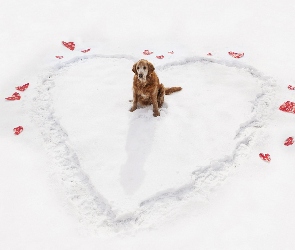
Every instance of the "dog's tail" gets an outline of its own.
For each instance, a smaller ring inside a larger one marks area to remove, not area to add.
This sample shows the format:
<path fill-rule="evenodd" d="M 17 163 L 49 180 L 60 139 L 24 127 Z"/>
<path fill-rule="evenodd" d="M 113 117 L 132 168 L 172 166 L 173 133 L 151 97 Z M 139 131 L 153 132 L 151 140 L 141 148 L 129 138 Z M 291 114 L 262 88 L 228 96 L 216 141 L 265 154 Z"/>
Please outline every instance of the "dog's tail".
<path fill-rule="evenodd" d="M 171 87 L 169 88 L 165 88 L 165 95 L 170 95 L 172 93 L 182 90 L 182 87 Z"/>

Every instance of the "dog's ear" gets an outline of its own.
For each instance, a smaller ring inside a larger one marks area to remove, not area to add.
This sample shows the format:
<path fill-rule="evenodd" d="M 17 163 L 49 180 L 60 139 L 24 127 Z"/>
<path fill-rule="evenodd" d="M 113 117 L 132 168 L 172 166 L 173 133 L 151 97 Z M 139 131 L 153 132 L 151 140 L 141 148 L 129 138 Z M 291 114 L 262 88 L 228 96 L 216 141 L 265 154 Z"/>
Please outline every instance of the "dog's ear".
<path fill-rule="evenodd" d="M 132 70 L 137 76 L 137 72 L 136 67 L 137 63 L 136 62 L 133 66 Z"/>
<path fill-rule="evenodd" d="M 152 63 L 148 62 L 148 74 L 150 75 L 155 69 Z"/>

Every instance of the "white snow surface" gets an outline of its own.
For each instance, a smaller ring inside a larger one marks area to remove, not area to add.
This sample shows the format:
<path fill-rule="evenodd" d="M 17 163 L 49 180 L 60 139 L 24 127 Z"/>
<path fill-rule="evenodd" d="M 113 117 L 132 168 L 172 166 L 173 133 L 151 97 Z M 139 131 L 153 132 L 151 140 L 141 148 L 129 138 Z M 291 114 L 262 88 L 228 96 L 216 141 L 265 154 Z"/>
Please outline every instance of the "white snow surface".
<path fill-rule="evenodd" d="M 295 91 L 289 90 L 288 85 L 295 86 L 294 59 L 295 50 L 294 21 L 295 4 L 291 1 L 197 1 L 99 1 L 89 0 L 81 2 L 48 0 L 37 2 L 26 0 L 3 2 L 0 12 L 1 50 L 2 57 L 0 91 L 2 98 L 0 128 L 1 169 L 0 180 L 0 249 L 228 249 L 294 249 L 295 210 L 295 145 L 285 146 L 284 141 L 290 136 L 294 136 L 295 115 L 282 112 L 278 107 L 285 101 L 295 101 Z M 154 63 L 159 79 L 166 87 L 181 86 L 183 90 L 166 97 L 159 117 L 152 117 L 152 107 L 145 107 L 129 113 L 132 96 L 132 65 L 142 57 Z M 16 92 L 15 88 L 28 82 L 31 86 L 24 92 L 20 92 L 22 98 L 18 101 L 8 101 L 4 98 Z M 75 41 L 76 49 L 70 52 L 60 41 Z M 259 153 L 270 153 L 272 162 L 267 163 L 259 159 Z M 227 51 L 244 52 L 245 56 L 239 59 L 231 58 Z M 13 127 L 24 126 L 24 130 L 19 136 L 13 135 Z M 148 56 L 141 53 L 146 49 L 155 52 Z M 165 55 L 164 59 L 157 59 L 155 55 Z M 64 59 L 56 59 L 56 55 L 63 55 Z M 89 52 L 84 54 L 80 51 L 89 48 Z"/>

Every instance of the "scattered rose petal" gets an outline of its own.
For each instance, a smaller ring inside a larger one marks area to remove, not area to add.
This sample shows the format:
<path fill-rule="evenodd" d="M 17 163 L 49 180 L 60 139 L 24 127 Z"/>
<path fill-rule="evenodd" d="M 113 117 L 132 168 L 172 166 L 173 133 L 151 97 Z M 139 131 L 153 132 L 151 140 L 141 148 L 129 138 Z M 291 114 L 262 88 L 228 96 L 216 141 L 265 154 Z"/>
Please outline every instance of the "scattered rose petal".
<path fill-rule="evenodd" d="M 73 42 L 66 42 L 62 41 L 62 44 L 67 48 L 71 50 L 74 50 L 75 48 L 75 43 Z"/>
<path fill-rule="evenodd" d="M 151 52 L 148 50 L 144 50 L 143 53 L 145 55 L 150 55 L 154 53 L 152 52 Z"/>
<path fill-rule="evenodd" d="M 230 52 L 227 53 L 234 58 L 240 58 L 244 56 L 244 53 L 238 53 L 230 51 Z"/>
<path fill-rule="evenodd" d="M 290 113 L 294 113 L 295 115 L 295 103 L 290 101 L 288 101 L 284 103 L 279 107 L 280 110 L 286 112 Z"/>
<path fill-rule="evenodd" d="M 172 52 L 167 52 L 170 54 L 174 54 L 174 51 L 170 51 Z"/>
<path fill-rule="evenodd" d="M 62 56 L 56 56 L 57 59 L 62 59 L 64 57 Z"/>
<path fill-rule="evenodd" d="M 86 53 L 90 51 L 90 47 L 89 49 L 83 50 L 80 52 L 85 53 Z"/>
<path fill-rule="evenodd" d="M 288 89 L 291 90 L 295 90 L 295 87 L 294 87 L 290 85 L 288 85 Z"/>
<path fill-rule="evenodd" d="M 13 129 L 15 135 L 19 135 L 23 130 L 23 127 L 21 126 L 19 126 Z"/>
<path fill-rule="evenodd" d="M 156 58 L 161 59 L 163 59 L 165 57 L 162 55 L 158 56 L 156 56 Z"/>
<path fill-rule="evenodd" d="M 293 144 L 294 142 L 294 138 L 292 137 L 290 137 L 286 139 L 284 144 L 285 146 L 289 146 Z"/>
<path fill-rule="evenodd" d="M 270 156 L 271 155 L 267 154 L 260 153 L 259 156 L 261 159 L 267 162 L 270 162 L 271 160 Z"/>
<path fill-rule="evenodd" d="M 21 98 L 20 94 L 17 92 L 13 93 L 15 94 L 11 94 L 13 95 L 4 99 L 9 100 L 13 100 L 11 101 L 16 100 L 20 100 Z"/>
<path fill-rule="evenodd" d="M 16 87 L 16 89 L 20 91 L 24 91 L 29 87 L 29 83 L 27 83 L 21 86 Z"/>

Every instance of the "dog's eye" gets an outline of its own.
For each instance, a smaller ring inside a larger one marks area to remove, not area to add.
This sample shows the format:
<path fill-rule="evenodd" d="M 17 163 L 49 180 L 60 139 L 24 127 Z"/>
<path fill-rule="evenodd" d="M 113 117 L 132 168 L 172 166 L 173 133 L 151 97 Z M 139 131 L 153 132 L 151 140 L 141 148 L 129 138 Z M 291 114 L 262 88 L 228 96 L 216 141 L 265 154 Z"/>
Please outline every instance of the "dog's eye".
<path fill-rule="evenodd" d="M 146 68 L 144 65 L 143 69 L 145 70 Z"/>
<path fill-rule="evenodd" d="M 139 70 L 139 67 L 137 67 L 137 70 Z"/>

